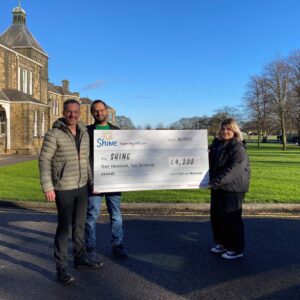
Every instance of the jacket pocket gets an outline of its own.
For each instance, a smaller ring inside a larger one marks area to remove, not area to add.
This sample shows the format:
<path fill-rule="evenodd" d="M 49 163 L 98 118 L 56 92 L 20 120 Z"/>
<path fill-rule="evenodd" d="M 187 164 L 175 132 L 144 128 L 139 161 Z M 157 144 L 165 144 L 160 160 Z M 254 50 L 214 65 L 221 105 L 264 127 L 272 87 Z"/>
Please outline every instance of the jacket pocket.
<path fill-rule="evenodd" d="M 55 188 L 55 190 L 58 186 L 61 179 L 62 179 L 65 166 L 65 161 L 62 161 L 58 162 L 54 159 L 52 163 L 52 166 L 53 184 Z"/>

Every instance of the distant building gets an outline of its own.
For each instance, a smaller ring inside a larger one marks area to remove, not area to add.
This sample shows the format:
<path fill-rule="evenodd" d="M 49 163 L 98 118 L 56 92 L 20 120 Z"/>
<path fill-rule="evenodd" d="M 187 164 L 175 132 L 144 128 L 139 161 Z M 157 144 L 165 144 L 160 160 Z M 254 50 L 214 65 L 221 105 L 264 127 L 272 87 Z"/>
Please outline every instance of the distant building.
<path fill-rule="evenodd" d="M 48 55 L 28 29 L 26 25 L 26 13 L 19 3 L 19 6 L 13 9 L 13 23 L 0 37 L 0 153 L 16 154 L 31 154 L 38 153 L 41 147 L 44 136 L 48 129 L 52 127 L 53 122 L 62 116 L 63 102 L 69 98 L 77 99 L 81 104 L 81 108 L 82 114 L 81 119 L 83 123 L 88 124 L 93 121 L 90 111 L 90 106 L 93 100 L 86 98 L 80 98 L 79 93 L 69 91 L 69 80 L 63 80 L 61 86 L 57 86 L 49 82 L 48 75 Z M 116 111 L 109 107 L 109 117 L 111 122 L 115 122 Z"/>

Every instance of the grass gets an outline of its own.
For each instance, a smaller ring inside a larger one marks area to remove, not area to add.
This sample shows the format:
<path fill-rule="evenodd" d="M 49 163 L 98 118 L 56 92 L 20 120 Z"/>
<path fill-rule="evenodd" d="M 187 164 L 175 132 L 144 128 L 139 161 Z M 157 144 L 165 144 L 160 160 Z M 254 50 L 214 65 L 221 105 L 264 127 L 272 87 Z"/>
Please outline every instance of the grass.
<path fill-rule="evenodd" d="M 260 150 L 255 143 L 248 144 L 248 152 L 251 164 L 251 184 L 249 193 L 246 196 L 246 202 L 258 202 L 262 203 L 266 202 L 279 203 L 300 203 L 300 146 L 289 145 L 287 151 L 282 151 L 280 144 L 261 144 Z M 30 161 L 13 165 L 0 167 L 0 199 L 7 200 L 44 201 L 39 182 L 39 175 L 37 161 Z M 129 192 L 123 193 L 123 202 L 167 202 L 180 203 L 187 202 L 192 203 L 209 202 L 210 195 L 208 190 L 203 189 L 199 190 L 175 190 L 153 191 Z"/>
<path fill-rule="evenodd" d="M 281 151 L 281 144 L 260 144 L 262 145 L 261 149 L 257 149 L 256 144 L 251 144 L 248 149 L 251 165 L 251 181 L 250 192 L 246 195 L 247 202 L 279 202 L 300 203 L 300 146 L 288 145 L 288 151 Z"/>

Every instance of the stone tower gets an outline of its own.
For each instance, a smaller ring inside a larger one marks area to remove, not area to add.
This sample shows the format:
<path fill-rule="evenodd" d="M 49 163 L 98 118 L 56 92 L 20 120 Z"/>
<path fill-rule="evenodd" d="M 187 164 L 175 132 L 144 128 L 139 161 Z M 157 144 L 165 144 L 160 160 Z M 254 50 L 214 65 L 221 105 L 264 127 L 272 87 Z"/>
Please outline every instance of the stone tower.
<path fill-rule="evenodd" d="M 27 16 L 25 10 L 21 7 L 20 0 L 18 6 L 13 9 L 12 12 L 13 18 L 11 26 L 0 36 L 0 43 L 29 58 L 39 63 L 43 67 L 40 68 L 39 81 L 35 86 L 35 91 L 39 93 L 34 95 L 34 96 L 42 102 L 46 104 L 47 103 L 48 83 L 48 56 L 47 54 L 29 30 L 26 24 L 26 18 Z"/>

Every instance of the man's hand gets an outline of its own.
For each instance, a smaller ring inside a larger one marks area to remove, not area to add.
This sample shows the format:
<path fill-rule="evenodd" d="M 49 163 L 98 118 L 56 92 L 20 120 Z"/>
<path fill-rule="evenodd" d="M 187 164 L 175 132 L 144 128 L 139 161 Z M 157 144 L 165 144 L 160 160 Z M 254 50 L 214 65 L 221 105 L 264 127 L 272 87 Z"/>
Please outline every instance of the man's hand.
<path fill-rule="evenodd" d="M 56 198 L 56 195 L 54 191 L 52 190 L 53 191 L 49 191 L 44 193 L 47 200 L 47 201 L 52 202 L 54 202 Z"/>

